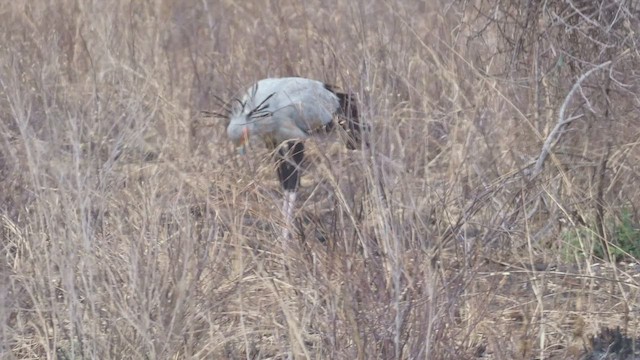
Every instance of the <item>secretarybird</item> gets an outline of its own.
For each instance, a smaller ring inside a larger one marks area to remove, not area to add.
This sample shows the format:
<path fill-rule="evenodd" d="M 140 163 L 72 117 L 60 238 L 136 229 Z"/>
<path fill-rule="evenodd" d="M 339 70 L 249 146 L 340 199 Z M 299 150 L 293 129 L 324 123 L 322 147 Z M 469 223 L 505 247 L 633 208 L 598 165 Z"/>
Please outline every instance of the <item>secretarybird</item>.
<path fill-rule="evenodd" d="M 331 86 L 319 81 L 297 77 L 262 79 L 253 85 L 238 99 L 234 99 L 229 112 L 228 136 L 234 144 L 240 154 L 244 154 L 247 145 L 252 139 L 261 138 L 268 148 L 274 151 L 278 177 L 284 192 L 283 213 L 286 221 L 283 237 L 287 239 L 292 220 L 297 188 L 300 183 L 300 168 L 304 155 L 304 140 L 318 133 L 333 131 L 336 121 L 346 133 L 346 144 L 349 149 L 359 149 L 362 143 L 362 133 L 365 129 L 360 122 L 354 98 L 351 94 L 338 92 Z"/>

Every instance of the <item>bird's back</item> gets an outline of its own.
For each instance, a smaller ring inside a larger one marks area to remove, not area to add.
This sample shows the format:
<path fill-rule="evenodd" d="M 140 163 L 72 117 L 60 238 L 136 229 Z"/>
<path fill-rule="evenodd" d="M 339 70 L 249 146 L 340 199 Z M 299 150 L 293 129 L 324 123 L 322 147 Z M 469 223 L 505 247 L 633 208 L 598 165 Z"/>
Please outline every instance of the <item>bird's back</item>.
<path fill-rule="evenodd" d="M 258 81 L 246 94 L 247 108 L 255 108 L 265 101 L 264 105 L 268 106 L 264 109 L 270 112 L 274 121 L 281 119 L 288 119 L 293 120 L 298 128 L 306 133 L 310 132 L 325 126 L 331 122 L 335 113 L 339 106 L 338 97 L 331 91 L 322 82 L 304 78 L 290 77 L 286 78 L 269 78 Z"/>
<path fill-rule="evenodd" d="M 349 93 L 341 93 L 320 81 L 305 78 L 293 77 L 285 78 L 268 78 L 259 81 L 249 88 L 240 99 L 235 99 L 234 105 L 230 113 L 230 120 L 227 130 L 228 137 L 235 143 L 239 144 L 249 137 L 262 139 L 270 147 L 275 147 L 283 141 L 306 138 L 317 130 L 325 130 L 330 131 L 335 126 L 334 115 L 343 118 L 338 123 L 345 131 L 347 135 L 347 146 L 350 150 L 359 148 L 362 141 L 362 132 L 369 128 L 360 122 L 354 97 Z"/>

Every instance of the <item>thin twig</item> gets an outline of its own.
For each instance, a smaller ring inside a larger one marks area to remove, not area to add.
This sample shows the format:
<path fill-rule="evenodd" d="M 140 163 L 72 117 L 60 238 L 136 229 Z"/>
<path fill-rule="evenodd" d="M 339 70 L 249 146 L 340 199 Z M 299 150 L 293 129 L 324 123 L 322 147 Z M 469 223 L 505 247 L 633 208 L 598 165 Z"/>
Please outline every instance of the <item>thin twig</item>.
<path fill-rule="evenodd" d="M 590 75 L 594 72 L 609 65 L 612 61 L 610 60 L 599 65 L 584 73 L 573 86 L 567 95 L 559 111 L 557 123 L 546 139 L 541 150 L 541 152 L 531 173 L 530 180 L 532 180 L 539 175 L 543 168 L 544 163 L 550 152 L 555 140 L 561 135 L 561 130 L 572 121 L 577 119 L 582 116 L 575 116 L 565 120 L 565 113 L 569 103 L 574 94 L 580 87 L 582 82 Z"/>

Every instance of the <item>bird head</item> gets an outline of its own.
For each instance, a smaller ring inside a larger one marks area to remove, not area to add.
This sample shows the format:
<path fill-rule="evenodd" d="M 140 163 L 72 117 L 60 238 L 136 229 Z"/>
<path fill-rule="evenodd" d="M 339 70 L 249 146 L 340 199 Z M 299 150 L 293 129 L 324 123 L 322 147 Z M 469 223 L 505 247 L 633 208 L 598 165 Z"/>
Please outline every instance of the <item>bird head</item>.
<path fill-rule="evenodd" d="M 229 137 L 234 143 L 239 154 L 243 155 L 248 144 L 251 135 L 255 135 L 262 136 L 255 124 L 259 120 L 270 117 L 272 113 L 269 109 L 269 101 L 275 94 L 275 92 L 267 96 L 256 106 L 254 106 L 254 98 L 258 89 L 256 84 L 252 89 L 250 94 L 241 99 L 235 98 L 230 113 L 230 122 L 227 129 L 227 133 Z"/>

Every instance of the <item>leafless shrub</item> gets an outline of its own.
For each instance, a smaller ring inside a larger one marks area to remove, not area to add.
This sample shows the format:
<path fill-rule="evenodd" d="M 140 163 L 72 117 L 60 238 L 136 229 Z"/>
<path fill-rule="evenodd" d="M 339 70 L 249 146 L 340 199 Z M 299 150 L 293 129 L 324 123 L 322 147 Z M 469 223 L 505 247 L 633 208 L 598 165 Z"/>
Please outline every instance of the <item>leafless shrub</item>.
<path fill-rule="evenodd" d="M 184 2 L 158 0 L 143 2 L 55 1 L 7 4 L 0 14 L 0 228 L 3 261 L 0 268 L 0 349 L 3 358 L 288 358 L 372 359 L 571 358 L 583 353 L 589 337 L 602 325 L 625 327 L 630 337 L 637 337 L 638 261 L 627 256 L 627 265 L 598 261 L 592 256 L 598 244 L 615 251 L 615 218 L 625 209 L 636 219 L 638 159 L 638 4 L 633 1 L 362 1 Z M 223 120 L 200 117 L 259 78 L 292 75 L 316 78 L 356 94 L 363 115 L 373 126 L 369 149 L 349 153 L 339 144 L 321 140 L 310 143 L 294 245 L 286 247 L 278 238 L 283 221 L 277 210 L 280 198 L 270 155 L 258 145 L 247 158 L 235 157 L 225 137 Z"/>

